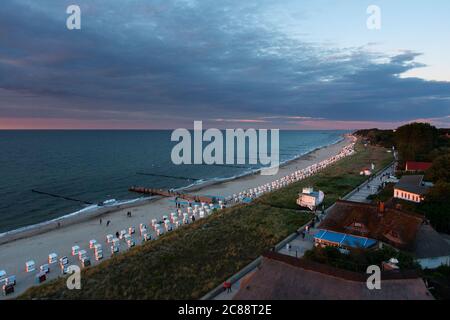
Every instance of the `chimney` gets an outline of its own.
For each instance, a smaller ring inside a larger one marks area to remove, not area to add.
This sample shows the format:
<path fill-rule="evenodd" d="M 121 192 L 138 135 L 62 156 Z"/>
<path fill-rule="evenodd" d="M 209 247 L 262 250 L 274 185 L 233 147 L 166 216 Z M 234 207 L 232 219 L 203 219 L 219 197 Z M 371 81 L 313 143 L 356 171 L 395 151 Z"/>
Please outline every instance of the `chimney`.
<path fill-rule="evenodd" d="M 378 211 L 379 215 L 382 215 L 385 211 L 385 203 L 381 201 L 379 202 Z"/>

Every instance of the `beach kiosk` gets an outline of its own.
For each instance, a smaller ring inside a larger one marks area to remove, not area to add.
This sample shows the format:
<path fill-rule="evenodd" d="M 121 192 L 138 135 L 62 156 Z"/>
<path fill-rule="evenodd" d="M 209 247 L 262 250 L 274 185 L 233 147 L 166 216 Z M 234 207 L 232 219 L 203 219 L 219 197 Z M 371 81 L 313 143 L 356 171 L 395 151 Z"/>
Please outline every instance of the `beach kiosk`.
<path fill-rule="evenodd" d="M 118 245 L 114 245 L 114 243 L 111 247 L 111 252 L 113 255 L 118 253 L 119 251 L 119 247 Z"/>
<path fill-rule="evenodd" d="M 61 257 L 59 260 L 61 265 L 67 265 L 69 262 L 68 258 L 66 257 L 68 256 L 63 256 L 65 257 Z"/>
<path fill-rule="evenodd" d="M 2 287 L 2 291 L 4 296 L 14 293 L 14 286 L 11 284 L 4 284 Z"/>
<path fill-rule="evenodd" d="M 163 235 L 164 233 L 164 229 L 158 224 L 156 228 L 156 232 L 157 236 Z"/>
<path fill-rule="evenodd" d="M 7 276 L 5 284 L 7 285 L 11 284 L 12 285 L 16 285 L 16 276 L 14 275 L 12 275 L 8 277 Z"/>
<path fill-rule="evenodd" d="M 96 244 L 94 248 L 95 259 L 98 261 L 102 259 L 103 258 L 103 254 L 102 247 L 100 244 Z"/>
<path fill-rule="evenodd" d="M 135 246 L 135 242 L 133 238 L 132 239 L 131 235 L 127 234 L 124 237 L 124 238 L 127 244 L 128 248 L 134 247 Z"/>
<path fill-rule="evenodd" d="M 46 274 L 50 272 L 50 269 L 48 264 L 45 264 L 41 265 L 39 269 L 40 269 L 40 271 L 45 273 Z"/>
<path fill-rule="evenodd" d="M 183 213 L 183 223 L 185 224 L 189 224 L 189 218 L 188 213 Z"/>
<path fill-rule="evenodd" d="M 71 250 L 72 256 L 74 256 L 78 255 L 80 248 L 78 245 L 74 245 L 76 246 L 72 246 L 72 252 Z"/>
<path fill-rule="evenodd" d="M 67 257 L 65 256 L 59 259 L 61 271 L 62 274 L 66 274 L 67 272 L 67 270 L 69 262 Z"/>
<path fill-rule="evenodd" d="M 85 268 L 91 265 L 91 262 L 89 257 L 87 256 L 86 256 L 82 258 L 81 263 L 82 267 Z"/>
<path fill-rule="evenodd" d="M 49 254 L 48 258 L 48 262 L 49 264 L 53 264 L 57 263 L 58 259 L 58 255 L 56 253 L 53 253 Z"/>
<path fill-rule="evenodd" d="M 108 234 L 106 237 L 106 241 L 107 243 L 111 243 L 114 237 L 112 234 Z"/>
<path fill-rule="evenodd" d="M 148 231 L 146 226 L 142 226 L 140 229 L 140 234 L 142 237 L 145 233 L 149 232 Z"/>
<path fill-rule="evenodd" d="M 94 249 L 95 244 L 96 246 L 97 241 L 94 239 L 93 239 L 89 241 L 89 247 L 90 249 Z"/>
<path fill-rule="evenodd" d="M 32 260 L 25 262 L 25 268 L 27 273 L 35 271 L 35 262 Z"/>
<path fill-rule="evenodd" d="M 144 233 L 143 235 L 143 239 L 144 241 L 148 241 L 151 240 L 151 235 L 148 233 Z"/>
<path fill-rule="evenodd" d="M 87 257 L 87 253 L 86 250 L 80 250 L 78 256 L 78 257 L 81 262 L 83 258 Z"/>
<path fill-rule="evenodd" d="M 39 284 L 45 281 L 47 277 L 46 278 L 46 273 L 44 272 L 39 272 L 35 277 L 35 283 Z"/>

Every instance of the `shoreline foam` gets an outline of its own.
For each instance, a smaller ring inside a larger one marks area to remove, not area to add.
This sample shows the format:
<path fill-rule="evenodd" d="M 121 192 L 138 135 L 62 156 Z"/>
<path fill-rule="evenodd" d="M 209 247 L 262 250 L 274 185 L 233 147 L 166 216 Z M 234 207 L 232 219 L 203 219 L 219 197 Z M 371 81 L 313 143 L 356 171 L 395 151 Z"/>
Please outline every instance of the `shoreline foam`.
<path fill-rule="evenodd" d="M 0 245 L 6 243 L 60 228 L 57 223 L 64 224 L 65 227 L 81 222 L 100 217 L 104 215 L 125 209 L 133 208 L 162 198 L 158 196 L 151 196 L 149 197 L 141 197 L 130 199 L 118 200 L 119 204 L 107 206 L 92 205 L 70 213 L 61 216 L 53 219 L 44 221 L 26 226 L 0 233 Z M 263 167 L 261 167 L 230 177 L 217 177 L 204 180 L 200 183 L 195 183 L 175 189 L 176 191 L 195 192 L 206 188 L 224 183 L 228 183 L 254 175 L 259 174 Z M 317 147 L 284 161 L 280 163 L 280 169 L 293 162 L 298 161 L 305 157 L 307 157 L 319 150 L 324 149 L 337 144 L 345 140 L 345 134 L 338 137 L 335 141 L 325 145 Z"/>

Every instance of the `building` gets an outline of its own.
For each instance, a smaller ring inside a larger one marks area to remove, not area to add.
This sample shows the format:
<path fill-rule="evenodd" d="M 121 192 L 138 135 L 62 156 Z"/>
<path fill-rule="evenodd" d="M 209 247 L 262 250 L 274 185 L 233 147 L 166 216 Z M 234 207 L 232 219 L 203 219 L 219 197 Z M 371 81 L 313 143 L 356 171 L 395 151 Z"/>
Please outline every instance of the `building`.
<path fill-rule="evenodd" d="M 400 199 L 412 202 L 419 203 L 424 200 L 424 196 L 427 191 L 429 187 L 423 182 L 423 175 L 407 175 L 401 177 L 399 181 L 394 187 L 394 198 Z"/>
<path fill-rule="evenodd" d="M 381 271 L 381 277 L 382 284 L 381 289 L 370 290 L 367 286 L 367 274 L 353 272 L 336 268 L 304 259 L 300 259 L 273 252 L 264 255 L 259 269 L 242 280 L 240 289 L 232 299 L 237 300 L 430 300 L 434 299 L 423 281 L 416 272 L 408 271 Z"/>
<path fill-rule="evenodd" d="M 315 210 L 319 204 L 320 205 L 323 202 L 324 198 L 324 193 L 321 191 L 314 191 L 314 189 L 310 187 L 306 187 L 308 188 L 303 188 L 302 193 L 300 193 L 298 198 L 297 200 L 297 204 L 302 207 L 308 208 L 311 210 Z"/>
<path fill-rule="evenodd" d="M 360 171 L 360 175 L 369 176 L 371 176 L 372 175 L 372 171 L 368 168 L 364 168 Z"/>
<path fill-rule="evenodd" d="M 442 265 L 446 265 L 450 266 L 450 244 L 436 231 L 428 224 L 423 224 L 420 228 L 417 235 L 416 241 L 415 254 L 417 261 L 421 266 L 423 268 L 427 268 L 431 269 L 436 268 Z"/>
<path fill-rule="evenodd" d="M 432 165 L 432 163 L 428 162 L 421 162 L 407 161 L 405 167 L 405 171 L 410 172 L 424 172 L 428 170 Z"/>
<path fill-rule="evenodd" d="M 379 206 L 371 204 L 338 200 L 330 210 L 326 217 L 320 224 L 318 228 L 322 230 L 326 230 L 344 234 L 376 240 L 379 242 L 389 244 L 398 249 L 405 250 L 413 252 L 417 233 L 420 227 L 423 222 L 423 218 L 419 215 L 392 208 L 386 208 L 382 202 Z"/>

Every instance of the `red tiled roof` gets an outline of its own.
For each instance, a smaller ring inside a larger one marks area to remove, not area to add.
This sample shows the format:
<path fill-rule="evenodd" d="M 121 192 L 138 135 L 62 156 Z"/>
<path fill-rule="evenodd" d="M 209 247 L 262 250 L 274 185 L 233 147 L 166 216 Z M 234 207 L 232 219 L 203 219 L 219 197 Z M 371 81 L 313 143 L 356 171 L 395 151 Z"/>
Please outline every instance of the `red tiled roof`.
<path fill-rule="evenodd" d="M 431 167 L 432 163 L 428 162 L 421 162 L 407 161 L 406 164 L 406 171 L 425 171 L 429 169 Z"/>

